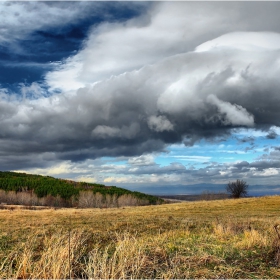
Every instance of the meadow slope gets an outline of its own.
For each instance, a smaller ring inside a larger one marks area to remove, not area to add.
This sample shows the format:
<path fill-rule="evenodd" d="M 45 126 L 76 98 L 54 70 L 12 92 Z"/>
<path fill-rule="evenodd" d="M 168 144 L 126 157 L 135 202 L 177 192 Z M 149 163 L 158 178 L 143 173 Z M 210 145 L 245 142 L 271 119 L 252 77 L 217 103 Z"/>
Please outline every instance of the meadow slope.
<path fill-rule="evenodd" d="M 280 230 L 278 226 L 280 222 L 280 196 L 249 198 L 233 200 L 202 201 L 150 206 L 117 208 L 111 209 L 54 209 L 30 210 L 22 209 L 18 206 L 11 209 L 0 209 L 0 278 L 56 278 L 101 278 L 105 279 L 152 278 L 280 278 L 280 248 Z"/>

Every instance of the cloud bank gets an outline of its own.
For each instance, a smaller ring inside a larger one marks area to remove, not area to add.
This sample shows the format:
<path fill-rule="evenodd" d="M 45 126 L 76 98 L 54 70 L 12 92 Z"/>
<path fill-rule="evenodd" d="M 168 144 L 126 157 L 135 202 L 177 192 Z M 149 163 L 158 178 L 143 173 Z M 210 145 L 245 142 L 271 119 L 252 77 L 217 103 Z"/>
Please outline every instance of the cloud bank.
<path fill-rule="evenodd" d="M 262 51 L 256 50 L 247 51 L 232 48 L 222 51 L 212 50 L 200 52 L 195 51 L 173 56 L 152 65 L 145 66 L 140 69 L 118 75 L 79 89 L 50 97 L 21 101 L 1 100 L 0 131 L 2 146 L 13 141 L 21 145 L 10 145 L 4 152 L 10 154 L 16 152 L 35 152 L 42 153 L 55 152 L 59 159 L 83 160 L 87 158 L 95 158 L 103 156 L 128 156 L 163 150 L 166 144 L 182 142 L 186 137 L 193 143 L 196 139 L 217 137 L 229 134 L 231 129 L 239 127 L 253 127 L 264 129 L 280 125 L 280 113 L 277 105 L 279 101 L 279 49 Z M 254 35 L 264 39 L 267 33 L 259 33 Z M 274 34 L 275 38 L 280 38 L 280 34 Z"/>

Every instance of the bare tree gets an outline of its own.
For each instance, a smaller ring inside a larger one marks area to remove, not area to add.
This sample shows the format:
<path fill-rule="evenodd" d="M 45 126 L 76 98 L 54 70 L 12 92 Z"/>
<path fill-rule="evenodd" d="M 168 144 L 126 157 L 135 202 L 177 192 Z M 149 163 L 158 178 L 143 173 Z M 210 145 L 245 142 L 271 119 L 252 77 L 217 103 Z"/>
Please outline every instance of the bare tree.
<path fill-rule="evenodd" d="M 226 191 L 232 196 L 230 197 L 236 198 L 245 197 L 247 194 L 247 190 L 249 186 L 245 181 L 241 180 L 237 180 L 234 182 L 229 182 L 226 187 Z"/>

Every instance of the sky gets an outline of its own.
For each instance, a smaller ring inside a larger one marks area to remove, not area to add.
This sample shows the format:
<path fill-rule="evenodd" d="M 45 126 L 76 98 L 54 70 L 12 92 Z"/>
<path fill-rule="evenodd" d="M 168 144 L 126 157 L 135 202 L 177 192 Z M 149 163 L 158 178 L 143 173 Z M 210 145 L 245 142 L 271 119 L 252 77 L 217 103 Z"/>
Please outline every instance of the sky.
<path fill-rule="evenodd" d="M 240 179 L 245 180 L 251 187 L 249 194 L 259 195 L 280 193 L 280 36 L 280 2 L 165 2 L 123 1 L 119 2 L 95 1 L 30 1 L 0 1 L 0 170 L 6 170 L 30 173 L 117 186 L 153 194 L 191 194 L 206 191 L 224 191 L 226 183 Z"/>

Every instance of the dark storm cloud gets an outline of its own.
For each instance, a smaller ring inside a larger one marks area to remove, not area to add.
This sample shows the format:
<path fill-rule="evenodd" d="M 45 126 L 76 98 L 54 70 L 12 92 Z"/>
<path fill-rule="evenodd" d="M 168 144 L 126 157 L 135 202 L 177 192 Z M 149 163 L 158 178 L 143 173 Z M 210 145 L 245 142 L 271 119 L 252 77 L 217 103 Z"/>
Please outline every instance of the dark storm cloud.
<path fill-rule="evenodd" d="M 270 151 L 268 154 L 264 154 L 257 159 L 261 162 L 264 161 L 269 164 L 275 164 L 273 163 L 278 164 L 280 161 L 280 151 L 279 147 L 274 147 L 274 150 Z"/>
<path fill-rule="evenodd" d="M 236 138 L 238 142 L 243 143 L 249 143 L 253 144 L 255 140 L 255 138 L 251 136 L 246 136 L 248 137 L 238 138 L 239 137 Z"/>
<path fill-rule="evenodd" d="M 251 145 L 250 147 L 247 147 L 243 150 L 247 153 L 249 151 L 254 151 L 255 150 L 257 146 L 256 146 L 252 144 Z"/>
<path fill-rule="evenodd" d="M 272 182 L 271 178 L 274 178 L 275 183 L 279 182 L 279 175 L 280 161 L 271 161 L 264 159 L 250 163 L 246 161 L 235 163 L 223 164 L 209 165 L 204 168 L 197 169 L 191 170 L 187 169 L 185 174 L 187 179 L 189 177 L 197 179 L 194 181 L 205 181 L 213 183 L 218 182 L 230 180 L 236 180 L 237 178 L 241 178 L 248 181 L 256 184 L 263 183 L 267 183 L 268 178 Z M 184 176 L 181 177 L 184 178 Z"/>
<path fill-rule="evenodd" d="M 81 88 L 77 92 L 22 102 L 1 100 L 1 114 L 0 133 L 1 139 L 8 141 L 16 139 L 22 143 L 17 147 L 11 146 L 5 148 L 5 152 L 10 153 L 15 151 L 27 153 L 56 152 L 57 157 L 61 159 L 70 159 L 75 161 L 104 156 L 131 156 L 156 151 L 162 151 L 166 144 L 182 142 L 185 138 L 193 141 L 203 138 L 209 139 L 229 134 L 231 129 L 245 126 L 249 127 L 262 128 L 280 124 L 280 114 L 278 109 L 279 97 L 278 90 L 280 86 L 278 79 L 279 72 L 275 64 L 271 61 L 270 69 L 274 69 L 268 77 L 263 78 L 263 72 L 259 66 L 242 78 L 242 74 L 247 65 L 247 61 L 237 67 L 234 62 L 244 55 L 242 51 L 236 51 L 225 54 L 216 53 L 189 53 L 169 58 L 160 63 L 150 66 L 100 82 L 90 87 Z M 262 56 L 258 62 L 261 66 L 279 55 L 278 50 Z M 202 68 L 211 63 L 214 72 L 209 73 Z M 229 83 L 230 79 L 237 76 L 241 77 L 237 83 Z M 194 84 L 192 80 L 195 72 L 200 72 Z M 237 70 L 229 69 L 227 63 L 231 63 Z M 256 58 L 259 52 L 250 54 Z M 271 98 L 265 97 L 268 91 Z M 220 68 L 220 60 L 224 64 Z"/>
<path fill-rule="evenodd" d="M 270 130 L 268 134 L 266 136 L 267 139 L 276 139 L 278 135 L 274 130 Z"/>

